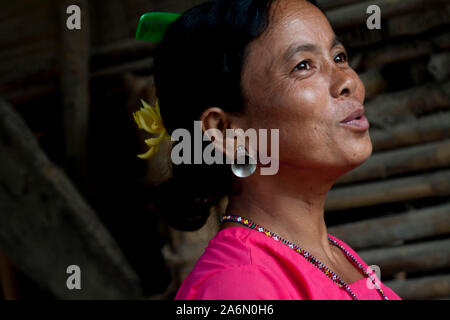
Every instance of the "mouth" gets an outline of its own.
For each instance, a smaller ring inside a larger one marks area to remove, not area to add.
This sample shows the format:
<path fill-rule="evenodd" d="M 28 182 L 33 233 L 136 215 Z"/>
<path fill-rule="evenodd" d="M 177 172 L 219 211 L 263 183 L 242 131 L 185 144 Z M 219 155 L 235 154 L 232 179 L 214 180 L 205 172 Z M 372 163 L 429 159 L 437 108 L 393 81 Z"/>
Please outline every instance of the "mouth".
<path fill-rule="evenodd" d="M 352 129 L 358 131 L 365 131 L 369 129 L 370 125 L 369 120 L 365 117 L 364 113 L 364 109 L 362 105 L 358 103 L 358 104 L 355 103 L 356 107 L 344 120 L 340 121 L 340 125 L 344 127 Z"/>

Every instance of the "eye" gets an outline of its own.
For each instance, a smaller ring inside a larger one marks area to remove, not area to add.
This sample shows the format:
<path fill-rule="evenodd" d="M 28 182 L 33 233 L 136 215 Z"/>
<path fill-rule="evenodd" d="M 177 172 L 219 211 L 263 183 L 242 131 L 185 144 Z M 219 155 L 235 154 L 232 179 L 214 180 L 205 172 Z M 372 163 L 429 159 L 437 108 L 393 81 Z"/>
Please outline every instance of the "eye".
<path fill-rule="evenodd" d="M 348 58 L 346 53 L 344 52 L 339 53 L 334 59 L 336 63 L 346 63 Z"/>
<path fill-rule="evenodd" d="M 311 65 L 309 60 L 305 60 L 301 62 L 296 66 L 295 67 L 293 71 L 297 71 L 298 70 L 302 71 L 303 70 L 307 70 L 311 69 Z"/>

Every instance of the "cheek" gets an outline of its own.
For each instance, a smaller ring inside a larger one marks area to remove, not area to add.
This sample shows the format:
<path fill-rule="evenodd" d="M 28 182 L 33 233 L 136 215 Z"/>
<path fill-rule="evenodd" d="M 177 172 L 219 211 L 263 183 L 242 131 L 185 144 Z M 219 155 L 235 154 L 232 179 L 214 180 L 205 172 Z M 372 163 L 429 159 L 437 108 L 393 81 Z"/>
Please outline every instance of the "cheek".
<path fill-rule="evenodd" d="M 319 128 L 321 124 L 328 122 L 326 119 L 328 113 L 329 97 L 328 88 L 323 84 L 326 82 L 318 81 L 310 82 L 312 83 L 306 83 L 301 86 L 297 86 L 293 91 L 292 89 L 286 97 L 287 101 L 286 102 L 286 123 L 296 127 L 306 127 L 309 129 L 315 129 Z"/>
<path fill-rule="evenodd" d="M 353 76 L 355 80 L 356 86 L 355 92 L 354 94 L 356 99 L 362 103 L 364 102 L 365 98 L 365 88 L 364 84 L 356 72 L 352 69 Z"/>
<path fill-rule="evenodd" d="M 324 145 L 328 145 L 328 137 L 330 110 L 328 110 L 329 100 L 328 89 L 319 82 L 315 82 L 286 91 L 284 95 L 278 97 L 277 105 L 280 112 L 273 114 L 274 122 L 280 130 L 280 153 L 288 157 L 294 154 L 296 158 L 300 157 L 302 158 L 312 156 L 321 150 Z"/>
<path fill-rule="evenodd" d="M 275 92 L 272 92 L 272 97 L 277 98 L 277 103 L 283 111 L 291 115 L 301 115 L 307 118 L 322 108 L 327 102 L 329 91 L 325 79 L 316 76 L 309 79 L 298 80 L 292 79 L 286 80 L 286 83 L 283 87 L 279 86 Z"/>
<path fill-rule="evenodd" d="M 333 111 L 328 108 L 330 104 L 329 97 L 329 90 L 326 79 L 319 79 L 315 76 L 313 80 L 305 79 L 301 81 L 290 80 L 276 81 L 271 81 L 270 87 L 265 90 L 255 90 L 260 94 L 253 94 L 254 101 L 248 110 L 248 127 L 259 129 L 279 129 L 280 147 L 281 153 L 307 153 L 311 151 L 317 152 L 322 146 L 330 144 L 324 140 L 328 139 L 332 115 Z M 251 84 L 255 86 L 255 82 Z"/>

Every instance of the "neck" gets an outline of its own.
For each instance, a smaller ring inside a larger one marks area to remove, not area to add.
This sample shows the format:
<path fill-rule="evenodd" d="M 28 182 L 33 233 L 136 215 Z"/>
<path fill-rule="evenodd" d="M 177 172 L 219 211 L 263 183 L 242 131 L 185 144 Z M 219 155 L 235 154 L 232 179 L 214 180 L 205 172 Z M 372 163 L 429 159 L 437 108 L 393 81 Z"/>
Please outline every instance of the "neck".
<path fill-rule="evenodd" d="M 253 175 L 240 181 L 240 191 L 230 196 L 226 213 L 229 214 L 242 216 L 267 229 L 281 237 L 293 242 L 311 253 L 315 252 L 321 255 L 332 256 L 332 250 L 328 240 L 328 235 L 324 219 L 324 207 L 326 196 L 337 178 L 337 174 L 332 174 L 323 169 L 314 170 L 281 166 L 277 175 L 269 176 L 257 175 L 258 171 Z"/>

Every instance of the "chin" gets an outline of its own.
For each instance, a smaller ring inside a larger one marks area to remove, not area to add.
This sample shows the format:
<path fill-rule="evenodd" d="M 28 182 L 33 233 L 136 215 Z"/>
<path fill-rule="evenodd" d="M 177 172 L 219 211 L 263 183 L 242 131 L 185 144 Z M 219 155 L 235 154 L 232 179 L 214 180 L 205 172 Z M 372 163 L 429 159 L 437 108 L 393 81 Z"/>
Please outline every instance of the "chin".
<path fill-rule="evenodd" d="M 351 170 L 359 166 L 369 159 L 372 154 L 373 148 L 368 132 L 366 138 L 360 140 L 349 145 L 346 145 L 344 151 L 344 159 L 346 169 L 345 171 Z"/>

